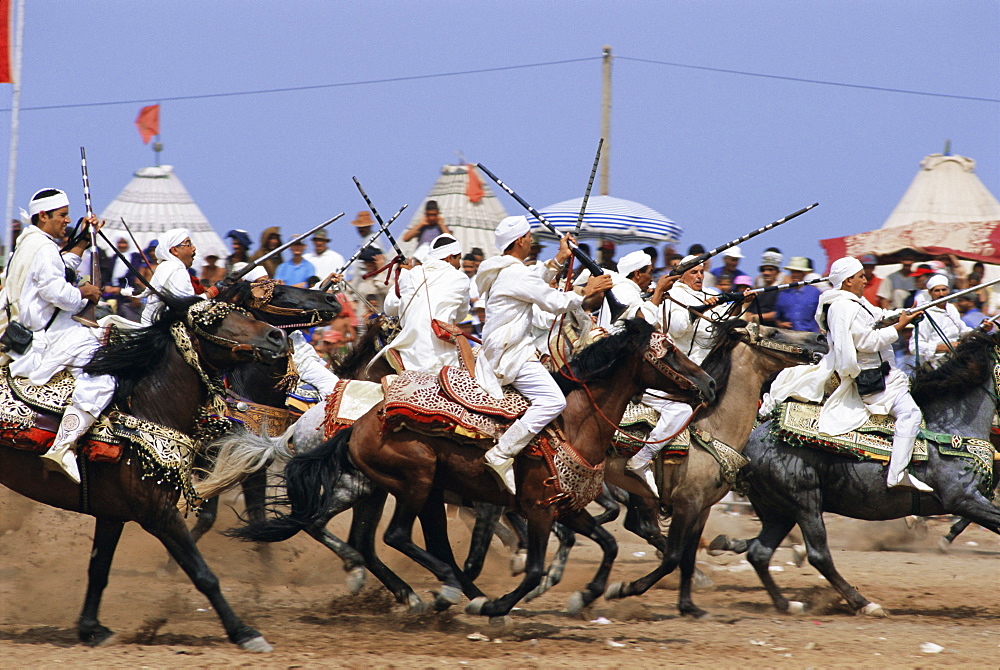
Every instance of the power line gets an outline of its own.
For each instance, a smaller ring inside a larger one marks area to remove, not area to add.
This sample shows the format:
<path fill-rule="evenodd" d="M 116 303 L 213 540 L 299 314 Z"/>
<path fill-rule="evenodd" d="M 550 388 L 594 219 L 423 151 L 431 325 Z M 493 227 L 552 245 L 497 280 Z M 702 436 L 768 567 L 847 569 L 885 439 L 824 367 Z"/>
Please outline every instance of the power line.
<path fill-rule="evenodd" d="M 601 60 L 603 55 L 534 63 L 455 71 L 313 85 L 178 96 L 137 99 L 22 107 L 20 111 L 36 111 L 155 103 L 271 94 L 350 87 L 483 74 L 524 69 L 555 66 Z M 1000 99 L 974 96 L 969 96 L 829 81 L 672 62 L 617 55 L 617 60 L 736 75 L 856 89 L 992 103 L 1000 103 Z M 0 108 L 0 112 L 10 112 L 11 108 Z"/>
<path fill-rule="evenodd" d="M 124 100 L 25 107 L 21 107 L 21 111 L 33 111 L 150 103 L 245 96 L 315 90 L 368 85 L 460 76 L 561 65 L 598 60 L 602 60 L 602 56 L 580 58 L 458 71 L 403 76 L 387 78 L 302 86 L 193 95 Z M 9 112 L 10 108 L 2 108 L 0 112 Z"/>
<path fill-rule="evenodd" d="M 688 69 L 707 71 L 753 77 L 774 79 L 840 87 L 915 95 L 985 102 L 1000 103 L 1000 99 L 930 92 L 837 82 L 761 73 L 679 63 L 623 56 L 615 56 L 616 59 L 621 60 L 660 65 Z"/>

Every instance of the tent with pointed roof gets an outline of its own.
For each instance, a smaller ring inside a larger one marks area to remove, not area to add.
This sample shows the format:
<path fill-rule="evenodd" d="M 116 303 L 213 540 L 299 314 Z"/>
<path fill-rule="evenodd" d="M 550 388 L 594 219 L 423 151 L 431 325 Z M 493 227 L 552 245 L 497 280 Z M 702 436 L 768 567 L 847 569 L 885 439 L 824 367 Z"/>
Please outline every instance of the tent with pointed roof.
<path fill-rule="evenodd" d="M 1000 203 L 975 174 L 975 161 L 968 157 L 946 154 L 930 154 L 921 161 L 921 168 L 900 200 L 880 229 L 845 237 L 821 240 L 829 261 L 848 255 L 875 254 L 882 264 L 895 262 L 897 254 L 904 249 L 911 249 L 921 256 L 952 254 L 966 260 L 1000 264 Z"/>
<path fill-rule="evenodd" d="M 202 259 L 211 254 L 224 258 L 229 254 L 228 248 L 216 232 L 169 165 L 142 168 L 135 173 L 133 178 L 110 204 L 104 209 L 99 218 L 106 220 L 105 234 L 112 240 L 128 236 L 121 222 L 122 217 L 143 248 L 151 241 L 167 230 L 180 227 L 187 228 L 197 249 L 197 257 Z"/>
<path fill-rule="evenodd" d="M 494 234 L 497 224 L 508 215 L 503 205 L 472 165 L 443 165 L 440 175 L 409 221 L 407 228 L 423 218 L 427 200 L 436 200 L 442 218 L 467 253 L 474 247 L 479 247 L 487 258 L 498 254 L 494 244 Z M 410 254 L 417 247 L 415 239 L 407 243 L 400 243 L 404 253 Z M 402 233 L 395 233 L 397 238 L 402 238 Z"/>

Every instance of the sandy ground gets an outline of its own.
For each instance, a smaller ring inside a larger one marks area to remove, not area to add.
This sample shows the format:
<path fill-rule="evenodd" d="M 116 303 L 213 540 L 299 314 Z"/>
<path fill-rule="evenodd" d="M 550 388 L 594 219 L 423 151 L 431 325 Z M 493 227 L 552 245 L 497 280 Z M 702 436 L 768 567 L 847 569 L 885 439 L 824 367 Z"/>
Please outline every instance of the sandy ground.
<path fill-rule="evenodd" d="M 790 548 L 780 549 L 773 564 L 785 593 L 808 604 L 806 615 L 777 615 L 749 566 L 738 556 L 699 557 L 716 586 L 696 594 L 696 602 L 713 616 L 696 621 L 677 616 L 675 582 L 671 576 L 642 597 L 611 603 L 601 600 L 577 618 L 561 613 L 570 592 L 584 584 L 598 564 L 596 547 L 584 539 L 576 547 L 564 582 L 549 594 L 514 611 L 506 628 L 492 628 L 486 619 L 463 614 L 460 606 L 444 614 L 412 615 L 403 611 L 380 586 L 369 586 L 357 597 L 348 596 L 338 560 L 303 534 L 264 552 L 212 532 L 201 545 L 231 604 L 276 647 L 271 655 L 248 654 L 229 644 L 207 602 L 180 572 L 167 569 L 165 551 L 135 524 L 126 527 L 102 606 L 102 622 L 119 633 L 117 644 L 95 649 L 76 644 L 75 623 L 83 598 L 93 521 L 88 518 L 47 508 L 4 490 L 0 491 L 0 658 L 3 667 L 371 667 L 507 666 L 540 667 L 596 667 L 681 665 L 727 667 L 936 666 L 997 667 L 1000 654 L 1000 538 L 975 526 L 959 537 L 950 555 L 940 555 L 933 547 L 948 523 L 932 522 L 926 535 L 908 529 L 902 521 L 878 524 L 827 517 L 835 559 L 846 578 L 893 614 L 888 620 L 855 617 L 810 566 L 794 567 Z M 612 579 L 634 579 L 654 567 L 653 550 L 615 524 L 621 550 Z M 492 595 L 511 589 L 516 580 L 507 573 L 507 554 L 497 542 L 479 584 Z M 381 555 L 423 594 L 436 585 L 432 578 L 393 550 L 382 548 Z M 740 536 L 755 535 L 754 519 L 725 513 L 714 511 L 706 537 L 723 531 Z M 466 555 L 468 534 L 463 521 L 455 520 L 453 533 L 458 556 Z M 920 647 L 929 642 L 944 648 L 933 655 Z M 344 532 L 347 520 L 337 519 L 332 530 Z M 231 510 L 217 529 L 234 523 Z"/>

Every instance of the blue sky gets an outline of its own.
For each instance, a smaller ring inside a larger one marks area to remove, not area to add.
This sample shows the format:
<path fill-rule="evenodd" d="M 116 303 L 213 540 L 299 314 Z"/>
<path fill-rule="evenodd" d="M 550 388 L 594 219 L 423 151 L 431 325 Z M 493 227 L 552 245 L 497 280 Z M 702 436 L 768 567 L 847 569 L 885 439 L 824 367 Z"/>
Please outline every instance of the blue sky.
<path fill-rule="evenodd" d="M 744 247 L 754 257 L 769 245 L 823 262 L 818 240 L 879 227 L 917 172 L 920 159 L 951 140 L 953 151 L 977 159 L 977 174 L 995 194 L 1000 193 L 1000 104 L 791 81 L 637 62 L 625 57 L 832 82 L 995 99 L 1000 98 L 1000 4 L 997 0 L 935 1 L 756 1 L 592 2 L 587 0 L 394 2 L 33 0 L 27 6 L 22 107 L 152 99 L 371 80 L 583 58 L 590 61 L 480 74 L 256 95 L 165 101 L 161 113 L 165 163 L 170 163 L 219 233 L 238 226 L 256 233 L 269 224 L 297 233 L 345 209 L 350 215 L 365 207 L 350 178 L 357 174 L 383 214 L 422 199 L 444 163 L 455 162 L 458 150 L 471 162 L 482 161 L 538 208 L 583 194 L 600 130 L 601 48 L 608 43 L 615 53 L 611 145 L 611 195 L 643 202 L 685 226 L 681 247 L 697 241 L 712 247 L 817 200 L 821 207 Z M 95 210 L 100 211 L 152 156 L 132 124 L 143 102 L 126 104 L 22 111 L 16 201 L 22 207 L 35 189 L 50 185 L 67 189 L 78 212 L 82 211 L 77 148 L 87 146 Z M 346 255 L 354 249 L 356 237 L 344 222 L 332 245 Z M 7 160 L 10 112 L 0 112 L 0 160 Z M 0 84 L 0 107 L 9 108 L 11 86 Z M 519 213 L 517 204 L 503 195 L 508 212 Z"/>

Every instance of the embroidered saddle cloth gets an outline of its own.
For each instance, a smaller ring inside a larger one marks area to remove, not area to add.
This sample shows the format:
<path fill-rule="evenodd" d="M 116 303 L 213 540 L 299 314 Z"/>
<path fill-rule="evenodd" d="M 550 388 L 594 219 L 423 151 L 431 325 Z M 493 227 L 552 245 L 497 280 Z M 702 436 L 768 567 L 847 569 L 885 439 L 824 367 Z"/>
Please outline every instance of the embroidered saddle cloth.
<path fill-rule="evenodd" d="M 333 391 L 325 400 L 324 431 L 324 438 L 328 439 L 341 429 L 348 427 L 382 401 L 384 397 L 382 384 L 378 383 L 356 380 L 339 380 L 336 384 Z M 389 383 L 397 376 L 389 375 L 386 379 Z"/>
<path fill-rule="evenodd" d="M 463 370 L 445 368 L 437 375 L 406 370 L 392 379 L 383 379 L 384 398 L 383 423 L 385 431 L 411 430 L 422 434 L 445 437 L 487 449 L 530 404 L 524 396 L 510 388 L 505 389 L 505 397 L 500 401 L 485 394 Z M 560 514 L 582 509 L 600 494 L 604 476 L 604 461 L 595 466 L 584 460 L 568 442 L 562 432 L 550 425 L 521 452 L 525 457 L 545 460 L 551 476 L 545 482 L 554 493 L 541 504 L 557 505 Z"/>
<path fill-rule="evenodd" d="M 145 469 L 144 477 L 154 477 L 182 491 L 189 502 L 195 507 L 198 500 L 191 483 L 191 469 L 196 450 L 195 442 L 183 433 L 118 411 L 114 410 L 102 414 L 80 442 L 82 454 L 90 461 L 115 463 L 122 457 L 124 444 L 131 447 L 128 456 L 137 458 Z M 64 410 L 70 403 L 76 380 L 66 371 L 58 372 L 47 385 L 33 386 L 24 379 L 10 377 L 8 368 L 0 372 L 0 441 L 16 448 L 43 453 L 52 445 Z"/>
<path fill-rule="evenodd" d="M 789 400 L 779 405 L 772 413 L 771 434 L 787 443 L 797 446 L 818 448 L 853 457 L 859 460 L 889 461 L 891 453 L 894 422 L 890 415 L 870 415 L 866 423 L 854 431 L 835 436 L 820 433 L 818 428 L 819 416 L 822 405 Z M 993 461 L 1000 458 L 989 440 L 930 432 L 922 425 L 913 450 L 912 461 L 926 461 L 928 457 L 928 448 L 933 445 L 943 455 L 968 459 L 976 472 L 985 476 L 986 490 L 992 490 Z"/>
<path fill-rule="evenodd" d="M 632 401 L 627 408 L 612 441 L 613 453 L 630 458 L 642 448 L 643 442 L 649 440 L 649 435 L 659 419 L 659 412 L 643 403 Z M 690 448 L 691 439 L 689 430 L 686 428 L 662 447 L 660 453 L 665 457 L 683 457 L 687 455 Z"/>

